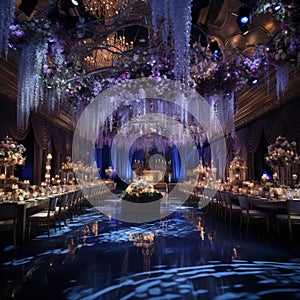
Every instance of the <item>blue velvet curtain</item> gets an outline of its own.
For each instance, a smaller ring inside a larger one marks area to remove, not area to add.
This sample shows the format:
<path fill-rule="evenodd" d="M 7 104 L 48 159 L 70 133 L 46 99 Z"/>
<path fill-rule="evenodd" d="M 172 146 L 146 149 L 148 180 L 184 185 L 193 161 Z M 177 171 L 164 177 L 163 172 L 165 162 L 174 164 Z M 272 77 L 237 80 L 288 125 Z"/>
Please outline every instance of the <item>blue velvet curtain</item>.
<path fill-rule="evenodd" d="M 177 147 L 173 147 L 175 146 L 171 147 L 171 152 L 172 160 L 171 158 L 172 166 L 172 181 L 178 181 L 178 180 L 180 177 L 181 165 L 181 161 L 179 153 Z"/>
<path fill-rule="evenodd" d="M 102 148 L 97 148 L 95 157 L 101 176 L 105 176 L 105 169 L 111 166 L 116 169 L 118 175 L 121 179 L 126 180 L 131 180 L 133 175 L 131 167 L 132 163 L 135 159 L 143 162 L 143 150 L 141 149 L 135 151 L 131 148 L 128 154 L 122 146 L 117 149 L 111 148 L 109 146 L 105 146 Z M 190 150 L 183 147 L 179 152 L 178 147 L 174 146 L 170 148 L 171 156 L 166 158 L 167 160 L 171 159 L 172 172 L 172 176 L 171 178 L 172 182 L 176 182 L 180 179 L 184 179 L 186 174 L 186 170 L 191 170 L 197 167 L 199 163 L 199 149 L 195 146 Z M 205 158 L 207 159 L 208 154 L 209 150 L 205 150 Z M 180 157 L 180 153 L 182 153 L 182 157 Z"/>

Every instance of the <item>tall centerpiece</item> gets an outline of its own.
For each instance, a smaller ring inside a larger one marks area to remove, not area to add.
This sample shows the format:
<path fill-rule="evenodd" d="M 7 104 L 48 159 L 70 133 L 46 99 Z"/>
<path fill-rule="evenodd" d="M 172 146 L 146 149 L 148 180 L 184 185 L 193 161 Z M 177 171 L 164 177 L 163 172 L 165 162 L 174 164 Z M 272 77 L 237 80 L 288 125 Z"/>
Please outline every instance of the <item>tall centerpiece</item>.
<path fill-rule="evenodd" d="M 245 181 L 246 179 L 247 164 L 246 163 L 244 159 L 238 156 L 235 156 L 233 160 L 231 162 L 229 168 L 229 180 L 231 183 L 235 181 Z"/>
<path fill-rule="evenodd" d="M 286 185 L 290 186 L 295 180 L 297 173 L 297 166 L 299 163 L 299 157 L 296 151 L 296 142 L 290 142 L 283 136 L 278 136 L 276 139 L 274 144 L 268 146 L 268 153 L 265 158 L 266 162 L 272 167 L 273 171 L 273 179 L 277 182 L 282 185 Z"/>
<path fill-rule="evenodd" d="M 268 146 L 268 153 L 265 158 L 267 163 L 272 167 L 273 171 L 273 179 L 282 185 L 286 185 L 291 186 L 292 182 L 297 174 L 297 166 L 299 163 L 299 157 L 297 151 L 296 142 L 290 142 L 283 136 L 278 136 L 276 139 L 274 144 Z"/>
<path fill-rule="evenodd" d="M 23 154 L 26 150 L 26 148 L 21 144 L 19 144 L 11 138 L 7 136 L 4 140 L 1 141 L 0 146 L 0 163 L 1 173 L 5 175 L 4 177 L 7 178 L 11 176 L 14 176 L 14 169 L 16 165 L 24 165 L 26 159 L 23 155 Z"/>

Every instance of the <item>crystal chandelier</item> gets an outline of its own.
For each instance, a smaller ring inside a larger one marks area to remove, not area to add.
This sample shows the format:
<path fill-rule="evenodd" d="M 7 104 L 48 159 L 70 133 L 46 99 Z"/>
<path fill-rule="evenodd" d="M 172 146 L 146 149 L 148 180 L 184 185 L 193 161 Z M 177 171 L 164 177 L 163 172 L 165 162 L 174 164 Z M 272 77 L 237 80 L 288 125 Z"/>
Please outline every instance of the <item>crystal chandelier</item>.
<path fill-rule="evenodd" d="M 112 18 L 121 14 L 127 7 L 132 5 L 133 4 L 137 4 L 137 2 L 145 2 L 145 0 L 101 0 L 103 1 L 95 0 L 83 0 L 83 3 L 86 10 L 88 12 L 93 16 L 98 19 L 103 20 L 105 24 L 108 24 L 112 22 L 111 18 Z"/>
<path fill-rule="evenodd" d="M 99 45 L 99 49 L 94 51 L 88 56 L 84 58 L 86 64 L 88 69 L 93 69 L 97 68 L 110 67 L 116 64 L 119 60 L 123 61 L 122 57 L 122 53 L 131 50 L 133 47 L 133 42 L 127 42 L 124 36 L 118 36 L 115 34 L 109 36 L 103 44 Z"/>

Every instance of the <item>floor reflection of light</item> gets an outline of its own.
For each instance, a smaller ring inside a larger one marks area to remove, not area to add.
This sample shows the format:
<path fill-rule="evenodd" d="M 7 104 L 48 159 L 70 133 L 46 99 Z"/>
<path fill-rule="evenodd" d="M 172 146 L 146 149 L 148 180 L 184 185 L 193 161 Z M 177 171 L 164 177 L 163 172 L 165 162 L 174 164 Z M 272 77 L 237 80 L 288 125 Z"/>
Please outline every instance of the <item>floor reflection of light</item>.
<path fill-rule="evenodd" d="M 73 238 L 72 237 L 66 247 L 68 251 L 68 254 L 67 252 L 66 256 L 65 260 L 62 261 L 62 264 L 65 264 L 67 261 L 72 259 L 75 258 L 77 246 L 79 244 L 75 243 Z"/>
<path fill-rule="evenodd" d="M 236 246 L 237 247 L 233 247 L 232 252 L 232 257 L 231 255 L 232 260 L 235 260 L 240 258 L 238 254 L 238 247 Z"/>
<path fill-rule="evenodd" d="M 151 257 L 154 252 L 154 233 L 150 232 L 144 233 L 134 233 L 128 232 L 126 233 L 133 242 L 133 245 L 141 249 L 141 252 L 143 256 L 143 271 L 148 273 L 151 269 Z"/>
<path fill-rule="evenodd" d="M 94 222 L 92 225 L 92 231 L 95 237 L 99 236 L 98 235 L 98 222 Z"/>

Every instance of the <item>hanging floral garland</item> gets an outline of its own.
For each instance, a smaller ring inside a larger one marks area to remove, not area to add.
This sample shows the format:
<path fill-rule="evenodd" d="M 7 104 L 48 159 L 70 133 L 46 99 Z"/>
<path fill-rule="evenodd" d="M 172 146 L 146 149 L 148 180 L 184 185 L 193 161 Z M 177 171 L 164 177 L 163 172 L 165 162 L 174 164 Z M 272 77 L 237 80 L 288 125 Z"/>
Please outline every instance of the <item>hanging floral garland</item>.
<path fill-rule="evenodd" d="M 153 78 L 158 77 L 183 80 L 203 95 L 210 96 L 232 94 L 255 77 L 259 77 L 269 65 L 275 65 L 277 72 L 277 98 L 284 94 L 287 84 L 290 65 L 299 63 L 299 39 L 297 27 L 299 23 L 297 16 L 298 6 L 293 2 L 291 7 L 283 3 L 283 14 L 276 15 L 283 23 L 282 31 L 262 45 L 253 58 L 245 57 L 240 53 L 236 55 L 238 59 L 232 62 L 228 61 L 225 53 L 222 59 L 216 59 L 212 54 L 208 53 L 194 60 L 191 54 L 199 52 L 197 45 L 190 46 L 191 14 L 191 0 L 178 1 L 172 0 L 151 0 L 150 5 L 152 9 L 152 28 L 158 37 L 161 29 L 162 43 L 162 48 L 172 42 L 174 46 L 174 52 L 160 54 L 155 48 L 152 52 L 147 49 L 134 49 L 128 54 L 126 63 L 115 61 L 104 77 L 93 72 L 89 73 L 88 67 L 82 59 L 72 54 L 72 48 L 82 47 L 86 34 L 83 20 L 76 19 L 76 25 L 68 26 L 66 21 L 59 19 L 33 19 L 29 21 L 7 22 L 9 30 L 10 44 L 15 48 L 21 50 L 20 59 L 18 109 L 18 127 L 27 128 L 30 112 L 37 109 L 43 102 L 47 102 L 48 108 L 51 112 L 59 104 L 62 97 L 68 99 L 72 104 L 74 108 L 79 107 L 83 108 L 96 96 L 106 88 L 123 80 L 123 75 L 128 78 L 147 77 Z M 255 13 L 265 13 L 270 11 L 271 7 L 275 2 L 263 1 L 255 1 Z M 216 112 L 221 105 L 215 105 Z"/>
<path fill-rule="evenodd" d="M 6 58 L 8 54 L 9 44 L 9 29 L 10 25 L 12 25 L 14 21 L 15 0 L 5 0 L 1 1 L 0 2 L 0 56 L 4 53 Z"/>
<path fill-rule="evenodd" d="M 242 1 L 240 2 L 245 2 L 252 10 L 252 14 L 264 14 L 269 13 L 277 20 L 281 22 L 281 30 L 274 35 L 269 37 L 269 40 L 266 41 L 261 49 L 260 53 L 264 52 L 264 60 L 276 68 L 276 85 L 277 99 L 279 100 L 285 93 L 288 85 L 289 73 L 292 67 L 299 65 L 300 59 L 300 37 L 299 33 L 300 25 L 300 5 L 294 1 L 274 1 L 260 0 Z"/>

